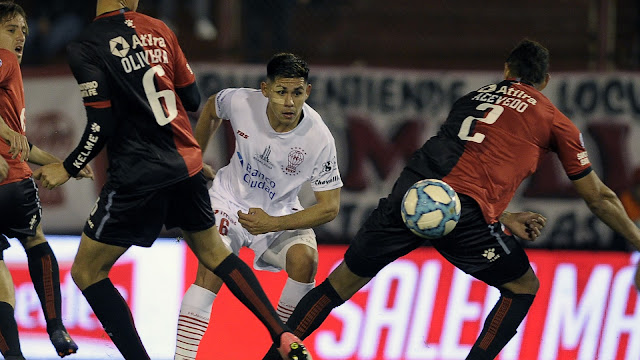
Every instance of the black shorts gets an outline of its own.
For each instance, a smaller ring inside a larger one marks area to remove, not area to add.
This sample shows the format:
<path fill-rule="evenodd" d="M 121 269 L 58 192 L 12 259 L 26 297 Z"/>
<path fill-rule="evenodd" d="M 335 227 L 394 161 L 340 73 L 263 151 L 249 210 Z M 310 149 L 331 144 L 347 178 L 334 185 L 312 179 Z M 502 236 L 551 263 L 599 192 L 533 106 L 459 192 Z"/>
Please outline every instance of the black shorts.
<path fill-rule="evenodd" d="M 133 245 L 147 247 L 151 246 L 158 236 L 164 224 L 167 229 L 178 227 L 186 231 L 195 232 L 205 230 L 214 226 L 215 222 L 207 187 L 207 181 L 201 171 L 198 174 L 174 184 L 158 190 L 135 194 L 120 193 L 112 188 L 109 183 L 105 184 L 84 228 L 84 234 L 97 241 L 108 244 L 127 247 Z"/>
<path fill-rule="evenodd" d="M 458 194 L 461 201 L 461 217 L 456 227 L 451 233 L 440 239 L 430 240 L 431 244 L 451 263 L 461 270 L 492 286 L 498 286 L 521 277 L 530 267 L 528 257 L 515 237 L 503 233 L 500 223 L 487 224 L 477 202 L 467 195 Z M 350 244 L 345 254 L 345 261 L 350 270 L 359 276 L 372 277 L 386 265 L 416 249 L 428 241 L 410 232 L 403 222 L 400 212 L 401 201 L 408 188 L 417 181 L 423 179 L 420 175 L 405 169 L 396 183 L 390 195 L 386 198 L 381 199 L 378 206 L 367 219 Z"/>
<path fill-rule="evenodd" d="M 42 210 L 38 194 L 38 189 L 33 179 L 30 178 L 20 181 L 7 184 L 0 186 L 0 251 L 10 247 L 6 237 L 12 238 L 23 239 L 30 236 L 34 236 L 41 219 Z"/>

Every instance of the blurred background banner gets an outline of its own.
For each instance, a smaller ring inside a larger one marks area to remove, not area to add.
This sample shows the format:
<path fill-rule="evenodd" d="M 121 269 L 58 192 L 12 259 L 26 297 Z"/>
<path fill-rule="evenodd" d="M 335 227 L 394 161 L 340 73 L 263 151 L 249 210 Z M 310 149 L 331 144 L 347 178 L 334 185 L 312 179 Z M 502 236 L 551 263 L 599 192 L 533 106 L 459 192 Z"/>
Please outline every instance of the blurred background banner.
<path fill-rule="evenodd" d="M 119 260 L 110 273 L 110 278 L 130 307 L 140 336 L 152 359 L 172 359 L 175 343 L 176 323 L 185 280 L 185 264 L 187 247 L 183 244 L 173 241 L 160 241 L 149 249 L 136 247 L 131 249 Z M 80 291 L 71 278 L 70 270 L 79 242 L 79 236 L 46 236 L 58 260 L 60 271 L 63 319 L 67 329 L 81 349 L 72 358 L 77 360 L 90 359 L 116 359 L 122 357 L 107 335 Z M 18 324 L 21 345 L 25 358 L 34 360 L 59 358 L 49 340 L 46 330 L 46 325 L 40 304 L 29 275 L 28 263 L 23 249 L 17 240 L 10 240 L 11 247 L 4 251 L 4 259 L 13 277 L 16 291 L 15 319 Z"/>
<path fill-rule="evenodd" d="M 484 319 L 499 297 L 498 291 L 457 270 L 431 248 L 421 248 L 387 266 L 349 301 L 335 309 L 319 329 L 305 341 L 316 360 L 462 360 L 480 331 Z M 640 254 L 611 251 L 580 251 L 531 249 L 528 254 L 542 285 L 531 310 L 512 341 L 503 350 L 498 360 L 634 360 L 640 358 L 640 303 L 633 284 L 634 266 Z M 173 358 L 177 317 L 181 296 L 194 279 L 197 261 L 181 240 L 161 239 L 150 248 L 132 248 L 117 262 L 110 277 L 129 305 L 142 340 L 153 359 L 168 360 Z M 253 315 L 224 286 L 213 305 L 212 322 L 203 339 L 197 359 L 237 359 L 237 348 L 243 347 L 243 359 L 260 359 L 270 344 L 268 333 Z M 69 275 L 71 264 L 80 238 L 76 236 L 47 236 L 59 260 L 62 286 L 63 318 L 68 329 L 81 348 L 73 359 L 122 359 Z M 35 360 L 58 359 L 48 339 L 38 299 L 29 278 L 26 257 L 18 241 L 12 240 L 12 245 L 5 253 L 5 259 L 16 284 L 16 314 L 25 358 Z M 320 245 L 317 283 L 321 283 L 341 259 L 346 245 Z M 287 274 L 258 271 L 256 275 L 272 302 L 276 303 Z M 239 256 L 250 264 L 254 255 L 244 248 Z"/>
<path fill-rule="evenodd" d="M 319 243 L 338 244 L 347 243 L 380 198 L 389 192 L 406 159 L 429 137 L 435 134 L 456 98 L 484 85 L 501 80 L 501 72 L 429 71 L 352 67 L 316 66 L 311 72 L 312 91 L 308 103 L 319 112 L 333 133 L 336 140 L 339 164 L 344 184 L 340 213 L 337 219 L 317 229 Z M 563 72 L 553 74 L 549 86 L 543 91 L 581 130 L 594 168 L 606 184 L 618 193 L 630 187 L 632 172 L 640 166 L 640 142 L 632 140 L 640 138 L 640 74 L 626 72 Z M 543 213 L 549 220 L 542 238 L 527 246 L 545 248 L 627 250 L 626 243 L 594 217 L 575 194 L 554 154 L 541 161 L 539 171 L 523 184 L 509 207 L 511 211 L 528 210 Z M 69 153 L 77 142 L 85 125 L 85 114 L 75 82 L 70 75 L 40 76 L 25 77 L 27 117 L 27 135 L 32 142 L 62 157 Z M 43 228 L 47 233 L 79 234 L 104 180 L 105 157 L 103 153 L 92 164 L 98 175 L 96 181 L 71 181 L 63 187 L 53 190 L 41 189 L 40 196 L 44 204 Z M 204 99 L 227 87 L 258 87 L 264 75 L 264 66 L 196 63 L 193 68 Z M 233 135 L 226 121 L 204 156 L 205 161 L 217 168 L 226 164 L 234 149 Z M 303 204 L 313 202 L 312 192 L 306 187 L 300 196 Z M 516 101 L 509 106 L 527 106 Z M 191 120 L 196 121 L 198 114 L 194 113 Z M 166 236 L 177 235 L 167 231 Z"/>

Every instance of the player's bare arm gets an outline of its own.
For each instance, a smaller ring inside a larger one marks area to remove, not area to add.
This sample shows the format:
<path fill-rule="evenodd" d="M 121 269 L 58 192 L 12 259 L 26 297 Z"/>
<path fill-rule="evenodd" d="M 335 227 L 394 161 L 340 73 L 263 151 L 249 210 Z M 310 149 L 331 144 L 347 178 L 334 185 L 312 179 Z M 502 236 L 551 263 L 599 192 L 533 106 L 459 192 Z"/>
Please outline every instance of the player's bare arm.
<path fill-rule="evenodd" d="M 214 94 L 207 100 L 196 124 L 194 135 L 202 151 L 203 155 L 213 134 L 216 132 L 223 120 L 217 116 L 215 108 L 215 98 L 217 94 Z M 214 179 L 216 172 L 209 164 L 203 164 L 203 173 L 206 178 L 210 180 Z"/>
<path fill-rule="evenodd" d="M 4 179 L 6 179 L 8 175 L 9 170 L 9 166 L 6 160 L 1 156 L 0 157 L 0 182 L 4 181 Z"/>
<path fill-rule="evenodd" d="M 37 165 L 45 165 L 60 162 L 63 161 L 56 156 L 46 151 L 39 148 L 35 145 L 32 145 L 30 154 L 28 162 Z"/>
<path fill-rule="evenodd" d="M 579 194 L 585 201 L 590 210 L 601 220 L 612 229 L 626 238 L 636 249 L 640 250 L 640 231 L 627 214 L 621 202 L 615 193 L 600 180 L 594 171 L 577 180 L 573 181 L 573 184 Z"/>
<path fill-rule="evenodd" d="M 533 241 L 537 239 L 540 236 L 542 228 L 546 225 L 546 219 L 543 215 L 533 212 L 528 211 L 526 212 L 517 212 L 515 213 L 504 211 L 500 218 L 500 222 L 506 226 L 512 233 L 522 239 Z"/>
<path fill-rule="evenodd" d="M 334 219 L 338 215 L 340 203 L 340 188 L 326 191 L 315 192 L 316 203 L 309 207 L 298 212 L 283 216 L 271 216 L 259 208 L 250 208 L 246 214 L 238 210 L 239 223 L 253 235 L 286 230 L 313 228 L 328 222 Z"/>
<path fill-rule="evenodd" d="M 205 104 L 197 122 L 194 133 L 196 139 L 203 153 L 205 152 L 209 141 L 213 135 L 217 130 L 222 122 L 223 119 L 219 118 L 216 112 L 215 105 L 215 99 L 217 94 L 210 96 Z"/>
<path fill-rule="evenodd" d="M 11 129 L 6 123 L 2 117 L 0 117 L 0 137 L 6 141 L 10 146 L 9 152 L 14 160 L 19 155 L 22 162 L 29 159 L 30 151 L 30 147 L 27 138 L 23 135 Z"/>

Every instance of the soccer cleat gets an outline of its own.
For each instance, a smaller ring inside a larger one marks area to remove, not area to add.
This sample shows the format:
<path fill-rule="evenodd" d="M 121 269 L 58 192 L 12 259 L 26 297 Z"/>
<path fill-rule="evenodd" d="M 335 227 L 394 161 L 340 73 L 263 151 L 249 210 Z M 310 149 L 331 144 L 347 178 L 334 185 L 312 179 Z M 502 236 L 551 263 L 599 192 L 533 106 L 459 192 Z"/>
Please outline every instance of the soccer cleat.
<path fill-rule="evenodd" d="M 313 360 L 310 354 L 299 338 L 290 332 L 286 332 L 281 335 L 280 342 L 280 346 L 278 350 L 283 359 L 294 360 Z"/>
<path fill-rule="evenodd" d="M 70 336 L 65 328 L 54 330 L 50 335 L 50 339 L 55 348 L 58 355 L 62 358 L 68 355 L 76 353 L 78 349 L 77 345 Z"/>

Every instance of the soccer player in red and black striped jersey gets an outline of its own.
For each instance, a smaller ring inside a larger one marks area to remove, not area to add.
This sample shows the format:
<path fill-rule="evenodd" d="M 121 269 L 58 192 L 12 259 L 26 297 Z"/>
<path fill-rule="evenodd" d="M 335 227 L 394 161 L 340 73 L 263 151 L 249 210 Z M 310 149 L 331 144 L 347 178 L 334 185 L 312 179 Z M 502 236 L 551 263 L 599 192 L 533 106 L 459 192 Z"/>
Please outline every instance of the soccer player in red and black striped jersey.
<path fill-rule="evenodd" d="M 485 86 L 464 96 L 455 102 L 447 119 L 437 134 L 416 151 L 397 180 L 390 195 L 382 199 L 351 242 L 342 262 L 323 283 L 308 293 L 299 303 L 287 323 L 302 340 L 319 326 L 334 308 L 350 298 L 386 265 L 422 245 L 425 240 L 413 234 L 403 223 L 400 210 L 402 198 L 409 187 L 423 178 L 443 179 L 458 193 L 462 208 L 459 223 L 448 235 L 430 242 L 453 265 L 480 280 L 501 290 L 501 297 L 486 319 L 484 326 L 466 359 L 481 360 L 494 359 L 511 338 L 529 310 L 539 286 L 539 281 L 532 269 L 526 254 L 514 236 L 535 241 L 546 221 L 541 215 L 529 212 L 511 213 L 505 211 L 516 190 L 523 180 L 534 173 L 542 155 L 550 151 L 556 153 L 567 175 L 592 212 L 640 250 L 640 231 L 629 218 L 616 194 L 603 183 L 592 169 L 579 129 L 540 92 L 548 83 L 549 52 L 535 41 L 523 40 L 512 50 L 505 63 L 503 81 Z M 275 351 L 271 350 L 265 358 L 272 359 Z M 509 229 L 511 234 L 505 233 L 501 225 Z"/>
<path fill-rule="evenodd" d="M 32 177 L 32 172 L 26 161 L 38 165 L 43 165 L 61 161 L 57 157 L 29 143 L 26 137 L 25 99 L 20 65 L 28 32 L 25 12 L 19 5 L 9 1 L 1 1 L 0 6 L 0 139 L 0 212 L 0 351 L 6 359 L 23 359 L 19 341 L 17 324 L 14 317 L 15 295 L 12 277 L 3 259 L 3 251 L 10 246 L 7 237 L 19 239 L 27 255 L 29 272 L 44 313 L 49 336 L 59 356 L 63 357 L 76 352 L 78 348 L 69 335 L 62 322 L 60 282 L 58 262 L 49 244 L 45 238 L 40 223 L 42 210 L 38 195 L 38 189 Z M 91 170 L 88 168 L 79 173 L 79 177 L 92 177 Z"/>
<path fill-rule="evenodd" d="M 131 245 L 150 247 L 163 228 L 181 227 L 186 241 L 201 263 L 223 280 L 227 286 L 266 326 L 273 340 L 282 347 L 283 356 L 290 356 L 296 351 L 302 352 L 305 348 L 280 320 L 250 268 L 224 245 L 217 230 L 202 166 L 201 150 L 193 135 L 186 111 L 196 111 L 200 104 L 200 94 L 192 72 L 173 32 L 161 21 L 136 12 L 139 0 L 97 0 L 97 16 L 79 39 L 68 46 L 69 64 L 80 88 L 88 119 L 86 128 L 78 146 L 63 162 L 40 168 L 34 175 L 45 187 L 54 188 L 76 175 L 106 145 L 109 162 L 108 178 L 86 223 L 71 271 L 73 278 L 114 343 L 125 358 L 138 360 L 149 359 L 132 319 L 129 307 L 109 279 L 109 270 Z M 299 360 L 307 358 L 300 353 Z"/>

